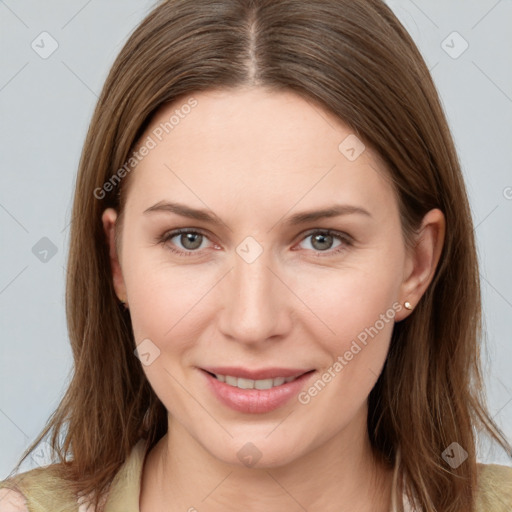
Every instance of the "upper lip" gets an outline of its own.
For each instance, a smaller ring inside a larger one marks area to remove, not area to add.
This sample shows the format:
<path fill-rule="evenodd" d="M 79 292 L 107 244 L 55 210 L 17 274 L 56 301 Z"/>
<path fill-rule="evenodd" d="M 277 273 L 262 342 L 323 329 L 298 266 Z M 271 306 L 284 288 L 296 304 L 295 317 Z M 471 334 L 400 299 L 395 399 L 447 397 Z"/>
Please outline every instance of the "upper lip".
<path fill-rule="evenodd" d="M 313 369 L 287 368 L 272 367 L 259 369 L 251 369 L 239 367 L 202 367 L 202 369 L 210 373 L 256 380 L 260 380 L 281 377 L 297 377 L 312 370 Z"/>

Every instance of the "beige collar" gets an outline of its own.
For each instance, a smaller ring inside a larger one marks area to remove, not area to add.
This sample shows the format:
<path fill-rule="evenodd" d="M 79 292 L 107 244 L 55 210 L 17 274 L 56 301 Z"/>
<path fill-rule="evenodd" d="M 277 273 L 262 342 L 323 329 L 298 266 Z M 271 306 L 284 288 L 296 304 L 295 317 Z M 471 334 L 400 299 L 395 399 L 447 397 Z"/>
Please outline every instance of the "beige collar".
<path fill-rule="evenodd" d="M 141 488 L 141 483 L 143 466 L 147 452 L 147 448 L 146 441 L 141 438 L 133 448 L 129 457 L 121 467 L 111 484 L 104 512 L 140 512 L 139 504 Z M 404 494 L 403 500 L 404 504 L 404 511 L 407 512 L 414 510 Z"/>
<path fill-rule="evenodd" d="M 141 438 L 133 448 L 129 457 L 121 467 L 111 484 L 104 512 L 140 512 L 139 505 L 141 486 L 142 470 L 147 450 L 146 441 Z"/>

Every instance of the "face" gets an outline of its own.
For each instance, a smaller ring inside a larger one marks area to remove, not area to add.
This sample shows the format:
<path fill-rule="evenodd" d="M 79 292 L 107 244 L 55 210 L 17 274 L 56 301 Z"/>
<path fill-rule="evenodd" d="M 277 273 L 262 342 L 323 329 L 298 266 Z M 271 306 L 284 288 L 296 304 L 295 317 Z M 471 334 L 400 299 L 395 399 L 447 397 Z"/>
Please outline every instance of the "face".
<path fill-rule="evenodd" d="M 368 396 L 384 365 L 394 324 L 408 313 L 402 305 L 414 291 L 409 277 L 414 266 L 405 249 L 395 194 L 378 159 L 344 124 L 319 107 L 290 92 L 272 92 L 259 88 L 196 93 L 186 109 L 188 97 L 160 110 L 141 140 L 149 149 L 132 172 L 123 220 L 120 251 L 113 259 L 114 284 L 119 296 L 127 298 L 134 332 L 148 380 L 176 424 L 205 451 L 221 461 L 241 464 L 245 455 L 253 456 L 260 466 L 286 464 L 357 427 L 359 433 L 366 420 Z M 102 216 L 107 233 L 112 234 L 116 213 L 109 209 Z M 175 113 L 172 129 L 161 128 Z"/>

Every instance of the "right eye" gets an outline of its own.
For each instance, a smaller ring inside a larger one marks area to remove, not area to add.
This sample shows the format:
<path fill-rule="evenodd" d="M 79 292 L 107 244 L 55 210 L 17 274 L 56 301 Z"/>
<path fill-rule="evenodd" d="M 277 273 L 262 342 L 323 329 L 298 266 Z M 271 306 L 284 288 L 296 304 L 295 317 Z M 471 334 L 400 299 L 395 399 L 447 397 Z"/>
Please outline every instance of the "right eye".
<path fill-rule="evenodd" d="M 168 232 L 165 233 L 158 241 L 172 252 L 185 256 L 189 256 L 193 254 L 198 253 L 204 241 L 208 239 L 205 234 L 199 231 L 186 228 L 188 229 L 180 229 Z"/>

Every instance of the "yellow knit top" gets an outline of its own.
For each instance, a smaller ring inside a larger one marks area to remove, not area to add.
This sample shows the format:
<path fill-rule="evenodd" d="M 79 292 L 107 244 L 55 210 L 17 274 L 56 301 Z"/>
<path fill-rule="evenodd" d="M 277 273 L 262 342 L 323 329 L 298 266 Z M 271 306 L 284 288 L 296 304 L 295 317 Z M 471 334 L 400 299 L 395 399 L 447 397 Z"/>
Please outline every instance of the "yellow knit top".
<path fill-rule="evenodd" d="M 67 492 L 59 479 L 52 471 L 50 466 L 30 470 L 0 482 L 0 512 L 94 512 L 93 508 L 84 500 Z M 103 512 L 139 512 L 139 500 L 142 472 L 146 451 L 145 440 L 140 440 L 133 448 L 131 453 L 116 475 L 110 487 Z M 512 467 L 493 464 L 478 464 L 477 512 L 512 512 Z M 13 494 L 8 489 L 18 491 Z M 405 504 L 408 510 L 408 502 L 404 500 Z"/>

